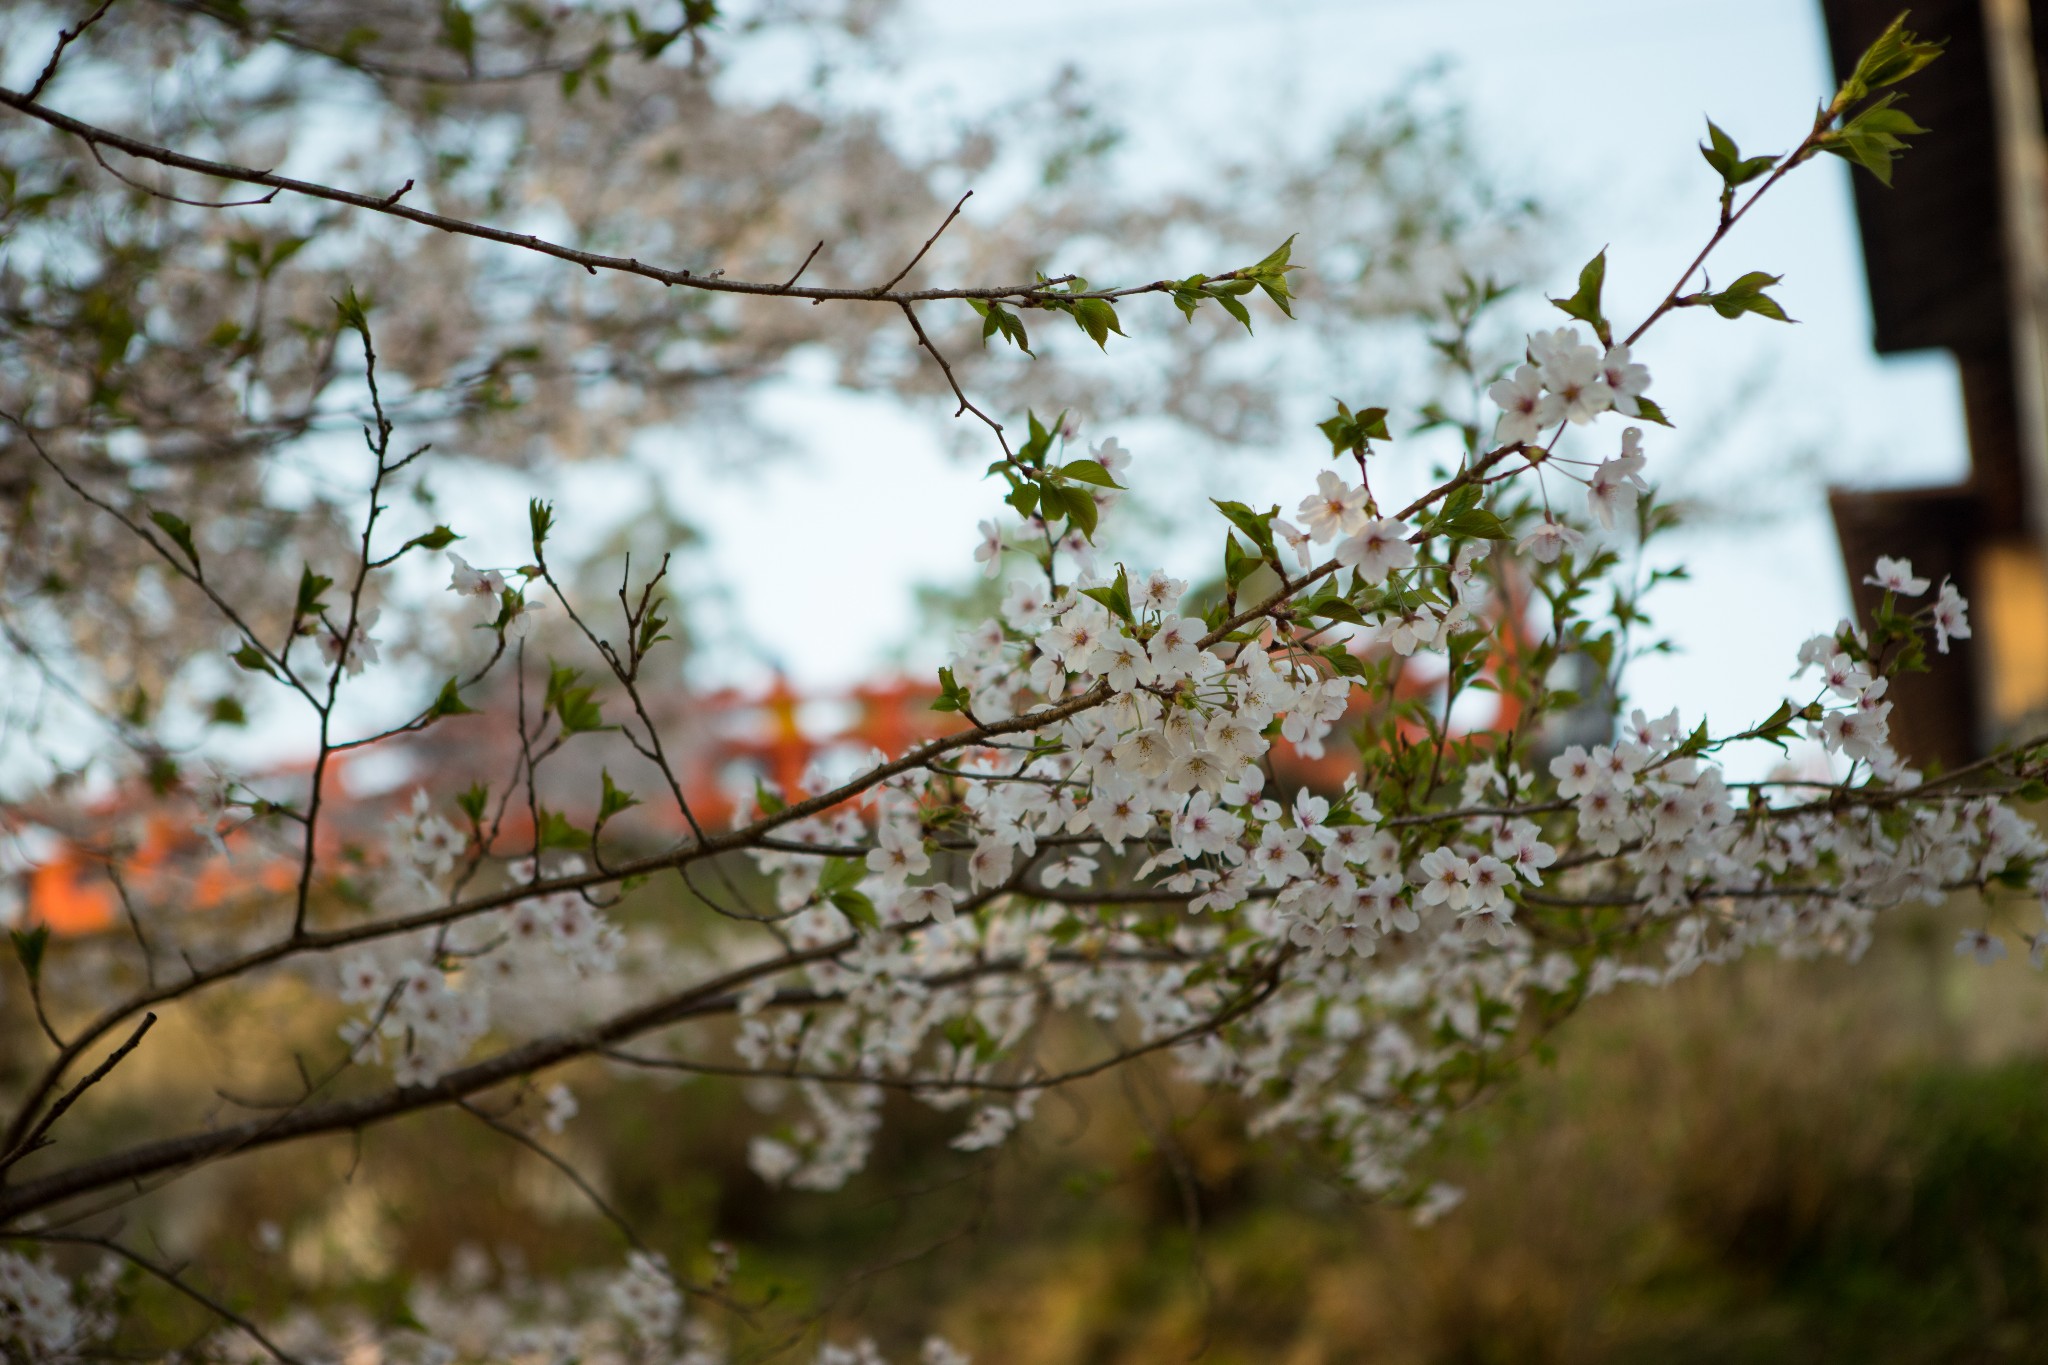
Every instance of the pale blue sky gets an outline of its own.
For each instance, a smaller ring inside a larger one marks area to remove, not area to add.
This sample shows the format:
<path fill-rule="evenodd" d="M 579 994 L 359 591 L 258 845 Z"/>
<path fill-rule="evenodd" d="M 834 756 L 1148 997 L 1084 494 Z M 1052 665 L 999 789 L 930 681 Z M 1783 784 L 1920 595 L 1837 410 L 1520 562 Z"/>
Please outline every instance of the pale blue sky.
<path fill-rule="evenodd" d="M 1829 78 L 1817 5 L 1800 0 L 1720 0 L 1711 7 L 1660 0 L 1262 0 L 1038 0 L 1027 6 L 922 0 L 895 25 L 902 60 L 870 87 L 910 123 L 1029 94 L 1071 61 L 1130 133 L 1130 174 L 1168 180 L 1197 172 L 1210 149 L 1280 130 L 1307 143 L 1435 59 L 1451 62 L 1447 86 L 1469 109 L 1472 135 L 1505 187 L 1534 190 L 1553 208 L 1558 277 L 1527 282 L 1546 293 L 1567 293 L 1578 262 L 1609 244 L 1609 314 L 1639 317 L 1703 240 L 1714 215 L 1712 178 L 1694 149 L 1709 113 L 1751 152 L 1782 149 L 1802 133 Z M 1685 653 L 1641 666 L 1637 694 L 1728 726 L 1776 704 L 1800 639 L 1832 625 L 1847 603 L 1824 501 L 1824 484 L 1947 481 L 1966 464 L 1953 369 L 1941 355 L 1880 362 L 1869 350 L 1867 307 L 1844 166 L 1826 158 L 1790 178 L 1724 246 L 1716 278 L 1758 268 L 1787 276 L 1779 296 L 1800 327 L 1687 313 L 1670 319 L 1642 348 L 1678 434 L 1652 433 L 1652 471 L 1736 508 L 1665 548 L 1689 560 L 1696 578 L 1661 597 L 1660 622 L 1675 632 Z M 828 515 L 800 562 L 780 568 L 761 557 L 734 605 L 758 622 L 770 611 L 806 642 L 781 656 L 798 678 L 817 686 L 861 675 L 908 632 L 910 585 L 959 576 L 976 517 L 994 510 L 996 493 L 942 452 L 928 425 L 880 401 L 838 397 L 799 380 L 774 399 L 793 427 L 815 416 L 859 413 L 864 439 L 738 487 L 692 487 L 687 495 L 742 555 L 765 502 L 846 511 L 872 496 L 871 460 L 884 457 L 929 506 L 935 536 L 876 545 L 851 519 Z M 1306 429 L 1297 460 L 1270 461 L 1255 488 L 1213 489 L 1217 496 L 1297 501 L 1322 462 Z M 820 564 L 860 563 L 859 590 L 819 582 Z M 1191 566 L 1214 553 L 1207 539 L 1182 547 Z M 739 75 L 771 83 L 779 74 L 765 65 Z M 1144 479 L 1148 452 L 1139 444 L 1134 477 Z M 912 655 L 934 663 L 940 641 Z"/>
<path fill-rule="evenodd" d="M 1217 146 L 1251 146 L 1276 133 L 1308 145 L 1436 60 L 1451 63 L 1445 86 L 1468 108 L 1470 133 L 1502 188 L 1536 192 L 1552 208 L 1556 277 L 1527 281 L 1530 297 L 1567 292 L 1579 262 L 1609 245 L 1609 314 L 1637 316 L 1666 288 L 1713 222 L 1712 176 L 1694 150 L 1709 112 L 1753 153 L 1796 140 L 1828 80 L 1817 7 L 1805 0 L 1722 0 L 1713 6 L 1621 0 L 1263 0 L 1036 0 L 1028 6 L 910 0 L 893 30 L 897 64 L 856 86 L 913 129 L 1041 90 L 1064 63 L 1079 65 L 1107 112 L 1131 134 L 1124 174 L 1168 182 L 1196 174 Z M 1847 601 L 1823 497 L 1828 479 L 1891 483 L 1953 479 L 1966 461 L 1953 373 L 1944 356 L 1881 362 L 1872 355 L 1845 168 L 1830 159 L 1796 174 L 1729 241 L 1717 279 L 1755 268 L 1787 275 L 1780 295 L 1800 327 L 1682 314 L 1655 333 L 1641 354 L 1658 376 L 1653 393 L 1681 426 L 1650 438 L 1651 473 L 1737 507 L 1664 549 L 1692 564 L 1694 581 L 1667 590 L 1655 605 L 1684 652 L 1640 667 L 1636 696 L 1730 728 L 1775 706 L 1802 638 L 1832 626 Z M 714 639 L 773 641 L 772 658 L 803 686 L 828 689 L 880 671 L 899 650 L 917 670 L 935 669 L 949 643 L 916 634 L 915 586 L 967 578 L 976 519 L 997 512 L 999 491 L 943 440 L 943 413 L 832 389 L 829 375 L 800 365 L 756 409 L 809 453 L 781 463 L 666 458 L 691 432 L 651 433 L 674 506 L 713 540 L 707 562 L 730 587 L 724 604 L 693 596 L 693 621 Z M 1295 442 L 1202 494 L 1295 504 L 1327 460 L 1306 423 Z M 562 524 L 596 530 L 645 500 L 644 473 L 592 463 L 557 488 Z M 527 486 L 477 481 L 465 548 L 478 563 L 519 562 Z M 802 81 L 793 53 L 743 45 L 737 80 L 768 88 Z M 768 650 L 713 647 L 696 660 L 706 681 L 760 678 Z M 1214 560 L 1218 527 L 1160 548 L 1166 566 L 1193 578 Z M 1171 451 L 1126 431 L 1138 482 L 1172 473 Z M 903 514 L 909 497 L 927 533 L 876 536 L 871 527 Z"/>

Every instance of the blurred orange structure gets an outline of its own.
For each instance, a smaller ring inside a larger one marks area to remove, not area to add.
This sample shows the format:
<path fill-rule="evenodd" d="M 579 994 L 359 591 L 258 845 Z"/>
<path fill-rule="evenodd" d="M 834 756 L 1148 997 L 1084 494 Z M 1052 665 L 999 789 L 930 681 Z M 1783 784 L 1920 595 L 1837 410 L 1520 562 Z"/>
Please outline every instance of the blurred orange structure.
<path fill-rule="evenodd" d="M 160 812 L 144 816 L 144 834 L 138 846 L 120 862 L 120 886 L 114 881 L 107 856 L 73 840 L 60 841 L 54 855 L 31 870 L 26 877 L 26 918 L 62 934 L 91 933 L 114 925 L 122 914 L 121 887 L 145 898 L 158 899 L 174 879 L 176 893 L 194 910 L 216 909 L 253 886 L 271 894 L 290 890 L 296 880 L 292 865 L 274 860 L 251 867 L 238 866 L 216 853 L 203 835 Z"/>

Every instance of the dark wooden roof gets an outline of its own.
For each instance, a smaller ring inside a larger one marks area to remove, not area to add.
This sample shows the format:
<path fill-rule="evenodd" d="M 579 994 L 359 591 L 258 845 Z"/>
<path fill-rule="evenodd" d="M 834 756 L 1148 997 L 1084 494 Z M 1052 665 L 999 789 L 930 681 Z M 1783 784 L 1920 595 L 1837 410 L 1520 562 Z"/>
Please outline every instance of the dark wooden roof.
<path fill-rule="evenodd" d="M 1987 541 L 2026 538 L 2026 506 L 2005 258 L 2002 188 L 1981 0 L 1913 0 L 1909 25 L 1917 34 L 1949 40 L 1944 56 L 1900 87 L 1905 111 L 1928 129 L 1897 162 L 1891 188 L 1859 170 L 1851 177 L 1872 310 L 1874 349 L 1884 354 L 1943 348 L 1957 359 L 1972 462 L 1968 480 L 1952 487 L 1831 492 L 1830 502 L 1859 614 L 1875 607 L 1874 591 L 1858 581 L 1877 554 L 1906 555 L 1920 572 L 1953 577 L 1966 595 L 1976 594 L 1976 550 Z M 1895 679 L 1894 741 L 1909 758 L 1952 766 L 1978 754 L 1994 739 L 1984 706 L 1980 641 L 1971 640 L 1932 662 L 1932 672 Z M 1902 8 L 1905 0 L 1821 0 L 1837 80 Z M 2037 67 L 2048 71 L 2048 0 L 2033 5 Z"/>
<path fill-rule="evenodd" d="M 1891 189 L 1865 174 L 1853 176 L 1854 192 L 1873 314 L 1875 349 L 1882 354 L 1941 347 L 1968 356 L 2005 355 L 2007 304 L 1998 166 L 1981 0 L 1914 0 L 1908 24 L 1922 36 L 1948 38 L 1946 55 L 1901 86 L 1904 110 L 1929 129 L 1898 162 Z M 1822 9 L 1837 78 L 1851 69 L 1858 55 L 1901 10 L 1903 0 L 1822 0 Z M 2034 5 L 2036 62 L 2048 71 L 2048 5 Z"/>

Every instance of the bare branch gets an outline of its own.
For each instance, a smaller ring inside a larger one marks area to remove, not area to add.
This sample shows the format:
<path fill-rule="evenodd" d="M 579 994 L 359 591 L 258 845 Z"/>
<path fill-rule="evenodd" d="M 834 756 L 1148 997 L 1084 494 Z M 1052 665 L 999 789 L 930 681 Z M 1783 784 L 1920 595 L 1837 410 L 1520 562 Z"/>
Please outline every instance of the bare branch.
<path fill-rule="evenodd" d="M 878 295 L 884 294 L 891 290 L 914 269 L 944 232 L 958 216 L 967 199 L 971 198 L 973 193 L 971 189 L 964 193 L 938 228 L 924 243 L 910 261 L 896 275 L 874 292 Z"/>
<path fill-rule="evenodd" d="M 628 1220 L 603 1197 L 573 1165 L 530 1135 L 492 1115 L 465 1099 L 456 1099 L 455 1105 L 489 1128 L 515 1142 L 544 1160 L 565 1176 L 604 1218 L 611 1223 L 632 1248 L 652 1255 L 652 1250 Z"/>
<path fill-rule="evenodd" d="M 993 431 L 1002 447 L 1006 458 L 1014 458 L 1004 435 L 1004 426 L 970 401 L 959 384 L 949 363 L 932 342 L 909 301 L 901 301 L 900 306 L 919 343 L 938 364 L 958 401 L 955 417 L 971 412 Z"/>
<path fill-rule="evenodd" d="M 38 97 L 54 76 L 65 50 L 113 7 L 114 0 L 104 0 L 97 8 L 73 29 L 60 30 L 58 43 L 41 71 L 26 94 L 26 98 L 32 101 Z"/>
<path fill-rule="evenodd" d="M 84 1093 L 111 1073 L 137 1046 L 157 1020 L 155 1013 L 147 1013 L 128 1039 L 54 1104 L 33 1130 L 0 1157 L 0 1174 L 29 1154 L 51 1144 L 45 1138 L 49 1130 Z"/>
<path fill-rule="evenodd" d="M 1026 284 L 913 290 L 840 288 L 724 278 L 722 271 L 703 274 L 651 265 L 636 259 L 580 250 L 528 233 L 520 233 L 414 208 L 395 202 L 396 196 L 376 196 L 184 154 L 65 115 L 13 90 L 0 89 L 0 104 L 85 141 L 172 168 L 283 191 L 380 213 L 441 231 L 520 248 L 578 265 L 591 273 L 607 271 L 643 277 L 667 286 L 737 294 L 798 297 L 814 301 L 889 302 L 984 299 L 1012 300 L 1024 307 L 1055 298 L 1065 303 L 1085 299 L 1113 300 L 1144 294 L 1172 292 L 1175 281 L 1157 280 L 1118 289 L 1065 293 L 1054 288 L 1072 278 L 1064 275 Z M 1238 271 L 1209 276 L 1212 281 L 1235 279 Z"/>
<path fill-rule="evenodd" d="M 254 199 L 208 201 L 188 198 L 151 186 L 126 175 L 109 164 L 101 154 L 98 145 L 88 142 L 88 149 L 99 166 L 124 184 L 153 197 L 187 206 L 212 209 L 260 206 L 272 202 L 281 191 L 274 189 Z"/>
<path fill-rule="evenodd" d="M 808 268 L 824 245 L 824 240 L 820 239 L 811 250 L 797 270 L 781 287 L 781 292 L 788 293 Z"/>

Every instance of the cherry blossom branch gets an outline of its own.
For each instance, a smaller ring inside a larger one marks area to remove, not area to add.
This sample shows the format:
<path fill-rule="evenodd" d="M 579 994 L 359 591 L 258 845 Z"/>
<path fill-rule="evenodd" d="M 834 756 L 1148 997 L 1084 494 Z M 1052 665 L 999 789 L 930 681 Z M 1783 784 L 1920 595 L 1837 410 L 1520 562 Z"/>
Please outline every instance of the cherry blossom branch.
<path fill-rule="evenodd" d="M 879 302 L 895 304 L 945 300 L 1001 300 L 1032 308 L 1050 301 L 1114 300 L 1148 294 L 1171 293 L 1179 282 L 1162 279 L 1125 287 L 1069 293 L 1056 288 L 1073 277 L 1057 276 L 1026 284 L 908 290 L 796 285 L 792 282 L 751 281 L 654 266 L 634 258 L 581 250 L 540 237 L 410 207 L 387 195 L 382 197 L 185 154 L 73 118 L 17 92 L 0 87 L 0 104 L 88 142 L 169 167 L 223 180 L 256 185 L 391 216 L 441 231 L 519 248 L 580 266 L 591 274 L 607 271 L 645 278 L 669 286 L 721 293 L 802 298 L 816 302 Z M 1240 279 L 1244 272 L 1233 270 L 1208 277 L 1213 283 Z"/>
<path fill-rule="evenodd" d="M 12 1144 L 81 1049 L 137 1011 L 305 953 L 322 952 L 453 923 L 539 895 L 581 891 L 639 875 L 681 868 L 698 859 L 753 846 L 772 830 L 839 806 L 901 773 L 924 767 L 940 756 L 992 738 L 1038 730 L 1105 703 L 1113 693 L 1104 680 L 1064 702 L 934 739 L 835 788 L 792 803 L 725 834 L 695 840 L 677 849 L 586 873 L 547 879 L 411 915 L 328 931 L 299 930 L 284 940 L 250 951 L 208 970 L 195 970 L 185 982 L 138 995 L 109 1009 L 58 1054 L 25 1099 L 7 1138 Z M 1308 586 L 1341 568 L 1334 557 L 1257 605 L 1237 612 L 1200 640 L 1200 648 L 1211 647 L 1251 621 L 1267 615 Z M 1523 448 L 1515 443 L 1490 451 L 1395 514 L 1402 521 L 1483 477 L 1486 471 Z"/>
<path fill-rule="evenodd" d="M 169 1172 L 178 1173 L 226 1156 L 308 1137 L 353 1130 L 420 1110 L 438 1107 L 684 1020 L 738 1010 L 745 985 L 811 964 L 835 959 L 860 943 L 857 933 L 809 948 L 787 950 L 778 956 L 732 970 L 587 1028 L 555 1034 L 504 1050 L 497 1055 L 447 1073 L 428 1085 L 400 1087 L 370 1096 L 290 1109 L 280 1114 L 235 1125 L 147 1143 L 13 1186 L 0 1185 L 0 1227 L 24 1214 L 75 1196 Z M 923 979 L 926 986 L 936 990 L 984 975 L 1014 973 L 1028 966 L 1023 957 L 985 961 Z M 795 990 L 778 992 L 767 1004 L 794 1007 L 836 1002 L 843 997 L 831 992 Z M 963 914 L 1014 890 L 1013 883 L 987 889 L 960 906 Z M 1155 950 L 1138 950 L 1134 960 L 1150 960 Z"/>
<path fill-rule="evenodd" d="M 174 554 L 153 533 L 111 503 L 90 491 L 48 452 L 35 431 L 22 417 L 0 410 L 0 418 L 20 432 L 42 462 L 78 497 L 116 520 L 161 559 L 173 573 L 199 589 L 221 615 L 242 632 L 245 639 L 283 679 L 310 702 L 317 705 L 316 697 L 290 668 L 284 656 L 289 651 L 271 651 L 241 614 L 207 582 L 199 565 Z"/>
<path fill-rule="evenodd" d="M 833 1084 L 869 1085 L 921 1094 L 941 1095 L 956 1091 L 1014 1094 L 1040 1093 L 1101 1074 L 1143 1056 L 1168 1050 L 1222 1029 L 1263 1005 L 1283 984 L 1282 970 L 1295 954 L 1293 949 L 1283 949 L 1267 967 L 1251 974 L 1252 986 L 1216 1013 L 1160 1037 L 1128 1046 L 1096 1061 L 1047 1075 L 1012 1081 L 951 1077 L 912 1077 L 789 1068 L 743 1067 L 648 1056 L 620 1049 L 602 1049 L 599 1054 L 609 1060 L 651 1070 L 734 1077 L 762 1077 Z"/>
<path fill-rule="evenodd" d="M 1768 191 L 1793 169 L 1808 159 L 1830 131 L 1829 125 L 1847 109 L 1838 103 L 1821 108 L 1811 129 L 1794 150 L 1781 158 L 1763 182 L 1733 209 L 1725 199 L 1715 230 L 1666 295 L 1625 339 L 1624 345 L 1632 346 L 1657 321 L 1672 310 L 1699 301 L 1682 295 L 1686 286 L 1732 229 Z"/>

